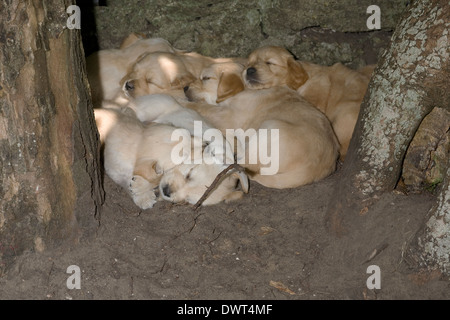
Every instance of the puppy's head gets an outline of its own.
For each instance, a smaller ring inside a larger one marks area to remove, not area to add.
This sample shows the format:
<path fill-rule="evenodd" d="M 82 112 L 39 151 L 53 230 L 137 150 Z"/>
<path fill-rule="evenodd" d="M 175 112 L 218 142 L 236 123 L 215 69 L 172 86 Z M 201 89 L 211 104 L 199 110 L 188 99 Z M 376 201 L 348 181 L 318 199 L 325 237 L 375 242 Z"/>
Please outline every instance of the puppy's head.
<path fill-rule="evenodd" d="M 191 101 L 203 101 L 212 104 L 217 104 L 231 97 L 244 90 L 244 84 L 241 75 L 244 68 L 242 64 L 230 62 L 224 63 L 215 63 L 203 69 L 201 73 L 200 78 L 195 81 L 189 86 L 184 88 L 186 97 Z"/>
<path fill-rule="evenodd" d="M 182 89 L 196 78 L 191 73 L 187 71 L 186 67 L 180 57 L 173 53 L 167 52 L 152 52 L 142 54 L 131 67 L 127 75 L 122 78 L 121 82 L 121 86 L 126 96 L 134 98 L 140 96 L 157 93 L 168 93 Z"/>
<path fill-rule="evenodd" d="M 242 76 L 247 87 L 257 89 L 261 89 L 285 85 L 295 90 L 302 86 L 308 79 L 308 75 L 301 65 L 301 64 L 297 62 L 292 54 L 282 47 L 270 46 L 264 46 L 253 51 L 248 58 L 248 66 L 244 71 Z"/>
<path fill-rule="evenodd" d="M 160 194 L 163 199 L 176 203 L 181 203 L 186 202 L 192 204 L 196 204 L 213 182 L 217 176 L 227 166 L 216 164 L 181 164 L 164 173 L 159 185 Z M 215 188 L 204 201 L 202 205 L 212 205 L 223 201 L 227 202 L 241 198 L 244 192 L 248 192 L 248 177 L 243 172 L 231 172 L 224 176 L 219 182 Z M 237 190 L 238 181 L 240 181 L 242 190 Z"/>

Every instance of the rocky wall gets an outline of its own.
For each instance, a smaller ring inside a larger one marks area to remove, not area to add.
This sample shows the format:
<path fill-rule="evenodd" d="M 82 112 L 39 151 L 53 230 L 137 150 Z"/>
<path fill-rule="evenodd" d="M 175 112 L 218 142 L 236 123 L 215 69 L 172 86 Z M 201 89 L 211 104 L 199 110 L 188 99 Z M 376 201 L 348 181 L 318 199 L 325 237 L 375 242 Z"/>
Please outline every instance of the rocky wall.
<path fill-rule="evenodd" d="M 338 61 L 354 67 L 376 62 L 379 51 L 386 47 L 391 34 L 407 5 L 408 1 L 404 0 L 226 0 L 219 1 L 205 0 L 128 0 L 109 0 L 102 3 L 107 5 L 83 8 L 84 23 L 82 32 L 87 54 L 98 49 L 117 47 L 122 39 L 131 32 L 139 32 L 151 37 L 163 37 L 179 48 L 196 51 L 209 56 L 247 56 L 253 49 L 262 45 L 271 44 L 284 46 L 300 59 L 328 65 Z M 366 11 L 370 5 L 377 5 L 380 9 L 380 30 L 369 30 L 366 23 L 371 14 Z"/>

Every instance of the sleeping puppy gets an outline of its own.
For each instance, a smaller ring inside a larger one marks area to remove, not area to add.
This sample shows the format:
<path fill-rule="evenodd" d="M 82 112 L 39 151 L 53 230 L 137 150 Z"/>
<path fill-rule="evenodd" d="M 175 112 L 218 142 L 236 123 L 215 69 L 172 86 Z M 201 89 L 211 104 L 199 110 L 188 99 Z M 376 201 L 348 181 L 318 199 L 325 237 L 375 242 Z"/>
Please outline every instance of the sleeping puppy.
<path fill-rule="evenodd" d="M 245 89 L 241 76 L 243 68 L 236 64 L 213 64 L 203 71 L 200 78 L 185 89 L 185 94 L 192 103 L 185 105 L 199 113 L 225 134 L 230 129 L 238 130 L 242 129 L 249 134 L 245 136 L 237 136 L 237 146 L 238 162 L 249 171 L 250 178 L 265 186 L 279 189 L 295 187 L 310 183 L 326 177 L 335 170 L 338 154 L 339 144 L 331 127 L 329 121 L 323 113 L 309 103 L 293 90 L 284 86 L 275 87 L 259 90 Z M 274 161 L 278 161 L 278 171 L 268 173 L 267 159 L 263 159 L 262 147 L 266 147 Z M 272 132 L 278 133 L 278 139 L 272 139 Z M 252 155 L 258 159 L 252 163 L 249 159 Z M 271 131 L 271 139 L 267 135 L 267 131 Z"/>
<path fill-rule="evenodd" d="M 189 101 L 203 101 L 211 105 L 215 105 L 244 90 L 245 87 L 240 75 L 244 67 L 238 63 L 217 63 L 203 69 L 197 81 L 184 88 L 185 95 Z"/>
<path fill-rule="evenodd" d="M 199 78 L 201 73 L 204 69 L 212 64 L 221 63 L 226 63 L 230 62 L 237 63 L 243 65 L 247 64 L 247 59 L 239 57 L 232 57 L 230 58 L 226 57 L 212 58 L 214 57 L 205 56 L 195 52 L 177 52 L 177 53 L 183 61 L 190 73 L 197 79 Z"/>
<path fill-rule="evenodd" d="M 134 115 L 130 114 L 128 107 L 125 113 L 117 109 L 102 108 L 95 110 L 95 117 L 100 136 L 100 140 L 104 146 L 103 156 L 105 171 L 112 180 L 128 191 L 136 205 L 142 209 L 152 208 L 157 200 L 155 189 L 159 189 L 162 198 L 175 203 L 185 202 L 195 204 L 220 172 L 227 166 L 223 164 L 207 164 L 203 162 L 199 164 L 194 164 L 189 161 L 192 156 L 213 156 L 209 148 L 192 148 L 198 138 L 188 135 L 191 139 L 184 139 L 180 142 L 171 140 L 173 132 L 178 128 L 165 124 L 151 123 L 143 124 Z M 241 185 L 244 192 L 248 191 L 248 180 L 244 173 L 231 172 L 223 178 L 215 189 L 202 204 L 210 205 L 225 201 L 230 201 L 238 199 L 243 196 L 243 191 L 236 190 L 237 180 L 241 181 Z M 175 147 L 183 151 L 181 163 L 174 163 L 172 152 Z"/>
<path fill-rule="evenodd" d="M 125 112 L 133 112 L 140 122 L 147 123 L 152 122 L 157 123 L 166 124 L 187 130 L 189 134 L 197 138 L 202 139 L 208 136 L 208 131 L 217 134 L 212 141 L 207 141 L 207 150 L 214 155 L 214 159 L 219 163 L 231 164 L 234 163 L 234 156 L 232 146 L 217 129 L 196 111 L 182 106 L 173 96 L 165 94 L 151 94 L 138 97 L 129 102 L 126 106 L 120 108 Z M 111 106 L 113 104 L 109 103 L 107 105 Z"/>
<path fill-rule="evenodd" d="M 120 85 L 126 97 L 130 99 L 146 95 L 160 93 L 166 93 L 179 98 L 183 98 L 183 87 L 195 80 L 195 76 L 190 72 L 184 60 L 178 54 L 169 52 L 149 52 L 141 55 L 130 67 L 127 72 L 120 81 Z"/>
<path fill-rule="evenodd" d="M 154 52 L 158 51 L 167 52 L 180 52 L 180 50 L 176 49 L 166 40 L 159 38 L 154 38 L 146 39 L 136 33 L 132 33 L 123 41 L 119 49 L 111 49 L 101 50 L 90 55 L 86 60 L 88 79 L 90 84 L 92 97 L 94 106 L 98 106 L 102 100 L 113 100 L 121 91 L 120 81 L 126 74 L 131 65 L 135 62 L 137 58 L 146 52 Z"/>
<path fill-rule="evenodd" d="M 358 116 L 361 103 L 364 97 L 374 66 L 370 65 L 358 70 L 350 69 L 340 63 L 336 63 L 332 66 L 323 66 L 307 62 L 295 60 L 292 54 L 282 47 L 266 46 L 255 50 L 248 56 L 248 66 L 243 73 L 243 77 L 248 88 L 259 89 L 285 85 L 301 94 L 304 98 L 324 113 L 330 119 L 332 126 L 341 145 L 340 150 L 341 160 L 345 158 Z"/>
<path fill-rule="evenodd" d="M 161 93 L 169 94 L 175 97 L 180 101 L 185 100 L 183 88 L 200 77 L 201 72 L 208 66 L 215 63 L 237 61 L 240 63 L 246 62 L 246 59 L 234 58 L 214 58 L 206 56 L 193 52 L 181 52 L 149 52 L 141 55 L 133 65 L 129 68 L 128 72 L 122 79 L 120 83 L 125 95 L 128 99 L 150 94 Z"/>

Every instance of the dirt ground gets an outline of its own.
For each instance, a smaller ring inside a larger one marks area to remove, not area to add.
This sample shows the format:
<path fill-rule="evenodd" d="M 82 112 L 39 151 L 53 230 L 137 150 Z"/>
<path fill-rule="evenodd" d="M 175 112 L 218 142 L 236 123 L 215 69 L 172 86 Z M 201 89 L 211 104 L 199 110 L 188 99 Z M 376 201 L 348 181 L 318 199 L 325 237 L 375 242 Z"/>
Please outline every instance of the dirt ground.
<path fill-rule="evenodd" d="M 450 282 L 439 273 L 412 268 L 404 259 L 405 250 L 432 204 L 435 196 L 428 194 L 406 195 L 394 192 L 386 194 L 368 211 L 360 228 L 338 238 L 328 233 L 324 223 L 327 202 L 339 177 L 340 171 L 317 183 L 289 190 L 274 190 L 252 183 L 250 193 L 237 202 L 201 208 L 196 212 L 189 206 L 158 202 L 154 208 L 140 212 L 126 193 L 109 179 L 105 180 L 106 201 L 102 210 L 100 226 L 96 237 L 69 250 L 51 250 L 42 254 L 29 252 L 17 258 L 12 268 L 0 278 L 0 299 L 178 299 L 322 300 L 337 299 L 450 299 Z M 369 265 L 379 265 L 381 274 L 381 289 L 367 289 L 366 280 L 372 275 L 366 272 Z M 81 289 L 68 289 L 66 283 L 71 274 L 66 272 L 70 265 L 79 265 L 81 272 Z M 370 260 L 375 248 L 380 253 Z"/>

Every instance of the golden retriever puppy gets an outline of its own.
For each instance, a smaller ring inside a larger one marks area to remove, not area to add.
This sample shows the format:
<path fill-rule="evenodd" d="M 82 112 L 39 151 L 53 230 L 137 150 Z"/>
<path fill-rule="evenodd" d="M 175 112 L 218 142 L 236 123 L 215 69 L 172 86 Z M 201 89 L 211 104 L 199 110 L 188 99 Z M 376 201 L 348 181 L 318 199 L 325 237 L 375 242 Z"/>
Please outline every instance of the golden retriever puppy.
<path fill-rule="evenodd" d="M 230 57 L 232 58 L 224 57 L 216 58 L 205 56 L 195 52 L 176 52 L 178 54 L 185 64 L 190 73 L 194 75 L 196 79 L 198 79 L 202 71 L 208 66 L 212 64 L 221 63 L 226 63 L 231 62 L 243 65 L 247 64 L 247 59 L 239 57 Z"/>
<path fill-rule="evenodd" d="M 127 98 L 134 98 L 146 95 L 160 93 L 166 93 L 179 98 L 183 96 L 183 88 L 190 83 L 195 80 L 195 77 L 190 71 L 184 60 L 178 54 L 169 52 L 149 52 L 142 55 L 133 63 L 127 72 L 120 81 L 120 85 L 124 93 Z"/>
<path fill-rule="evenodd" d="M 142 209 L 152 208 L 157 199 L 154 189 L 158 187 L 162 172 L 173 167 L 170 160 L 170 152 L 175 144 L 173 143 L 158 144 L 159 140 L 167 139 L 166 136 L 171 134 L 173 129 L 169 126 L 159 125 L 151 125 L 145 126 L 134 117 L 120 112 L 121 111 L 106 108 L 94 109 L 96 122 L 100 135 L 100 140 L 104 144 L 103 157 L 105 172 L 113 181 L 127 190 L 131 196 L 136 205 Z"/>
<path fill-rule="evenodd" d="M 215 164 L 181 164 L 163 174 L 159 187 L 160 193 L 163 199 L 175 203 L 181 203 L 186 202 L 192 204 L 196 204 L 207 189 L 226 166 Z M 219 184 L 205 200 L 201 205 L 211 205 L 223 202 L 227 203 L 242 198 L 243 194 L 248 192 L 248 178 L 244 172 L 232 171 L 220 180 Z M 242 190 L 237 189 L 238 180 L 241 184 Z"/>
<path fill-rule="evenodd" d="M 230 164 L 234 163 L 234 156 L 231 145 L 224 139 L 223 135 L 199 114 L 193 110 L 183 107 L 173 96 L 165 94 L 152 94 L 138 97 L 132 101 L 122 110 L 133 110 L 137 118 L 143 123 L 149 122 L 166 124 L 187 130 L 190 137 L 201 140 L 197 143 L 204 147 L 199 155 L 199 148 L 192 151 L 191 160 L 194 160 L 194 164 L 189 163 L 180 165 L 165 173 L 160 183 L 161 194 L 164 199 L 174 202 L 178 202 L 182 200 L 190 202 L 198 199 L 197 195 L 205 193 L 205 187 L 211 185 L 212 179 L 217 176 L 219 169 L 223 170 Z M 228 180 L 227 186 L 234 185 L 238 178 L 242 191 L 235 191 L 227 187 L 216 188 L 213 194 L 205 200 L 204 205 L 212 204 L 223 200 L 228 201 L 239 199 L 243 194 L 248 192 L 248 178 L 244 172 L 232 172 L 232 183 Z M 200 166 L 195 165 L 195 159 L 202 158 L 205 163 Z M 208 131 L 212 131 L 214 135 L 208 135 Z M 196 123 L 202 127 L 196 127 Z"/>
<path fill-rule="evenodd" d="M 192 148 L 196 144 L 202 146 L 201 138 L 193 137 L 187 132 L 187 136 L 191 139 L 172 140 L 173 131 L 181 129 L 166 124 L 150 123 L 145 124 L 138 120 L 135 115 L 130 113 L 131 108 L 125 108 L 126 113 L 117 109 L 101 108 L 95 110 L 95 117 L 101 140 L 104 145 L 103 158 L 105 171 L 110 178 L 129 192 L 136 205 L 143 209 L 152 208 L 157 200 L 155 189 L 159 190 L 162 198 L 172 202 L 186 202 L 194 204 L 198 201 L 217 176 L 228 165 L 217 163 L 192 163 L 191 158 L 208 156 L 213 158 L 212 148 Z M 248 179 L 244 173 L 230 171 L 222 180 L 202 204 L 210 205 L 225 201 L 230 201 L 238 199 L 248 190 Z M 178 155 L 182 159 L 174 162 L 174 147 L 184 153 Z M 236 189 L 238 179 L 241 183 L 243 191 Z"/>
<path fill-rule="evenodd" d="M 279 189 L 295 187 L 310 183 L 326 177 L 335 170 L 339 146 L 338 142 L 328 120 L 325 115 L 290 88 L 282 86 L 258 90 L 250 89 L 245 89 L 241 76 L 243 68 L 236 64 L 213 64 L 202 72 L 201 78 L 190 85 L 185 91 L 187 98 L 194 103 L 185 105 L 195 110 L 226 135 L 229 141 L 236 138 L 238 146 L 237 151 L 238 162 L 249 171 L 250 178 L 265 186 Z M 227 134 L 234 131 L 234 137 Z"/>
<path fill-rule="evenodd" d="M 202 101 L 214 105 L 219 103 L 244 90 L 245 87 L 240 74 L 244 68 L 243 65 L 236 63 L 217 63 L 203 69 L 198 79 L 189 86 L 184 88 L 185 94 L 189 101 Z"/>
<path fill-rule="evenodd" d="M 238 61 L 235 63 L 245 63 L 247 59 L 237 58 L 214 58 L 206 56 L 193 52 L 181 52 L 151 52 L 141 55 L 135 63 L 130 68 L 121 81 L 121 85 L 124 93 L 127 98 L 134 98 L 145 95 L 159 93 L 164 93 L 172 95 L 181 101 L 185 99 L 183 88 L 187 86 L 192 82 L 200 77 L 201 72 L 208 66 L 216 63 Z"/>
<path fill-rule="evenodd" d="M 139 56 L 146 52 L 164 51 L 165 52 L 175 52 L 180 51 L 172 47 L 168 41 L 160 38 L 154 38 L 146 39 L 133 32 L 123 41 L 119 49 L 111 49 L 101 50 L 92 54 L 86 59 L 88 80 L 90 84 L 92 97 L 94 106 L 98 106 L 102 100 L 114 100 L 121 91 L 120 81 L 126 74 L 131 65 L 133 65 Z"/>
<path fill-rule="evenodd" d="M 195 111 L 188 108 L 183 107 L 173 96 L 165 94 L 149 94 L 151 95 L 141 96 L 131 101 L 124 107 L 118 107 L 125 112 L 133 112 L 138 119 L 144 123 L 153 122 L 171 125 L 175 127 L 182 128 L 188 131 L 190 135 L 201 139 L 209 137 L 208 133 L 214 133 L 214 138 L 208 139 L 208 147 L 214 155 L 218 162 L 230 164 L 234 163 L 234 156 L 231 146 L 220 132 L 216 129 L 203 117 Z"/>
<path fill-rule="evenodd" d="M 341 159 L 345 158 L 358 116 L 361 103 L 363 99 L 373 70 L 375 66 L 371 65 L 358 70 L 353 70 L 339 63 L 329 66 L 323 66 L 307 62 L 295 60 L 292 54 L 283 48 L 274 46 L 264 46 L 253 51 L 248 58 L 248 65 L 242 74 L 247 88 L 260 89 L 283 85 L 295 90 L 325 114 L 330 119 L 332 126 L 341 145 L 340 150 Z"/>

